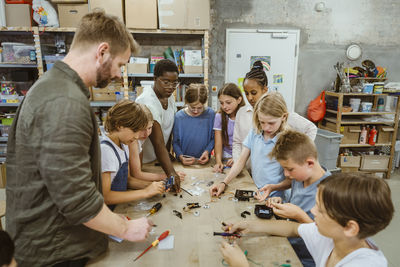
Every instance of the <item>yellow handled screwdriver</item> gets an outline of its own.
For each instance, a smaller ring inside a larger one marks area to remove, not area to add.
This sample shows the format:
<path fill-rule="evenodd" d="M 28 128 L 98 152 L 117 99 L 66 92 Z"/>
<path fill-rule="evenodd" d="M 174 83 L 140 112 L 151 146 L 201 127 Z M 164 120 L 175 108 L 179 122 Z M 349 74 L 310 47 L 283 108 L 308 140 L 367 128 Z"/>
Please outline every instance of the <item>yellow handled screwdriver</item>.
<path fill-rule="evenodd" d="M 163 205 L 159 202 L 160 203 L 157 203 L 151 208 L 149 212 L 146 216 L 147 217 L 157 212 L 162 206 Z"/>

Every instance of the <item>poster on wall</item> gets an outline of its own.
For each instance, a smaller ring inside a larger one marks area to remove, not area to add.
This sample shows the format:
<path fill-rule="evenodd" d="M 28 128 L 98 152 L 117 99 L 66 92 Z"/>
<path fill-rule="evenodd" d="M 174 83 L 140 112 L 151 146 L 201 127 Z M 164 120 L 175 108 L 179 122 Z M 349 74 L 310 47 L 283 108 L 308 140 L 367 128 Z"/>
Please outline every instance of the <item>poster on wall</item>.
<path fill-rule="evenodd" d="M 239 88 L 241 91 L 242 92 L 244 92 L 243 84 L 244 80 L 244 78 L 238 78 L 238 83 L 237 84 Z"/>
<path fill-rule="evenodd" d="M 283 74 L 275 74 L 277 75 L 273 75 L 273 83 L 276 84 L 282 84 L 283 82 Z"/>
<path fill-rule="evenodd" d="M 252 68 L 254 63 L 257 61 L 261 61 L 263 65 L 265 71 L 270 71 L 271 67 L 271 57 L 269 56 L 251 56 L 250 59 L 250 69 Z"/>

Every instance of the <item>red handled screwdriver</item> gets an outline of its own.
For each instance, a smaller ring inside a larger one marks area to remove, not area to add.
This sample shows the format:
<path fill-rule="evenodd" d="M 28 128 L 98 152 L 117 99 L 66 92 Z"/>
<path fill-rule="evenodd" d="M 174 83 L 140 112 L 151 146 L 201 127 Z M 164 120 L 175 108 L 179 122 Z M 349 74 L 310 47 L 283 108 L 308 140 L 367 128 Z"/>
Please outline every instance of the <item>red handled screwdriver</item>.
<path fill-rule="evenodd" d="M 135 261 L 141 257 L 143 255 L 151 248 L 155 246 L 162 240 L 166 238 L 169 234 L 169 230 L 166 231 L 159 236 L 157 240 L 156 240 L 147 248 L 138 256 L 133 260 Z"/>

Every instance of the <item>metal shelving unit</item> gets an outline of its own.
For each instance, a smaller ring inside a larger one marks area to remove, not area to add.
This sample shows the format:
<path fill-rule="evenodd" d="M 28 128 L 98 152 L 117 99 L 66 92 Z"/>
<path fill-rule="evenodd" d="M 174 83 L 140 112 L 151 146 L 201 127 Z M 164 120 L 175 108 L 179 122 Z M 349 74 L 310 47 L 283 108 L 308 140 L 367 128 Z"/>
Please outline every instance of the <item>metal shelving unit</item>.
<path fill-rule="evenodd" d="M 112 107 L 117 102 L 111 101 L 91 101 L 90 104 L 91 107 Z"/>

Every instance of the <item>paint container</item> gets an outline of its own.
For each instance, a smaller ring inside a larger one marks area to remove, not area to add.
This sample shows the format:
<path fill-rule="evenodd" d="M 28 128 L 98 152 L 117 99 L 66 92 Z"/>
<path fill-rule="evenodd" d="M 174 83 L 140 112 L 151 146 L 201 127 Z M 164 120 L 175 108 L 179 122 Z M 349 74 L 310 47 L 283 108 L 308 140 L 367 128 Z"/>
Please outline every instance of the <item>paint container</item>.
<path fill-rule="evenodd" d="M 357 98 L 350 98 L 349 103 L 350 101 L 350 105 L 352 108 L 352 112 L 358 112 L 359 110 L 360 105 L 361 101 L 361 99 Z"/>
<path fill-rule="evenodd" d="M 362 102 L 361 105 L 361 112 L 371 112 L 372 110 L 373 103 L 369 102 Z"/>
<path fill-rule="evenodd" d="M 377 103 L 377 111 L 382 112 L 384 111 L 385 107 L 385 102 L 383 97 L 379 97 Z"/>
<path fill-rule="evenodd" d="M 378 82 L 374 83 L 374 85 L 373 90 L 374 94 L 381 94 L 383 93 L 384 83 L 382 82 Z"/>
<path fill-rule="evenodd" d="M 365 83 L 363 86 L 363 93 L 372 94 L 373 90 L 374 84 L 370 83 Z"/>

